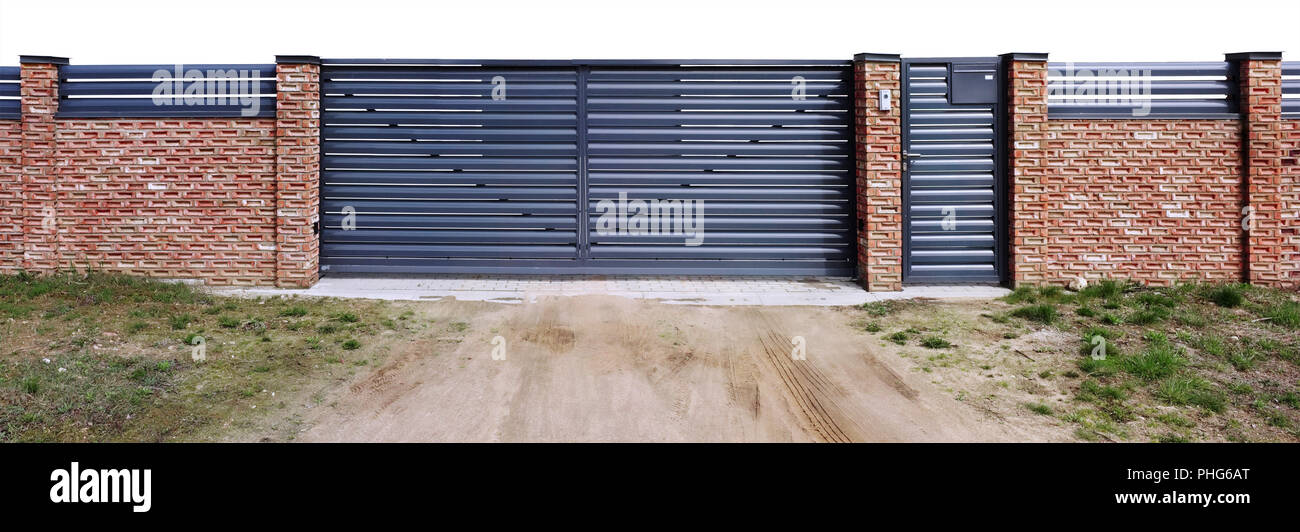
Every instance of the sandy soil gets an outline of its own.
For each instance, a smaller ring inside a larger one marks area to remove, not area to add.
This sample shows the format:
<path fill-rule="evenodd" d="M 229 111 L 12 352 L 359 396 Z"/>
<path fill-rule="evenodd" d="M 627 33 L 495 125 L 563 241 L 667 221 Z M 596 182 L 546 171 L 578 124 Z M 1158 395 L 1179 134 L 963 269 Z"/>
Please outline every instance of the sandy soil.
<path fill-rule="evenodd" d="M 578 442 L 884 442 L 907 441 L 1028 441 L 1056 439 L 1031 423 L 1011 423 L 953 398 L 901 358 L 877 347 L 879 342 L 852 325 L 854 310 L 833 308 L 713 307 L 671 305 L 613 297 L 548 298 L 532 304 L 504 305 L 447 302 L 429 303 L 423 319 L 471 324 L 469 329 L 454 335 L 443 329 L 394 351 L 388 361 L 302 415 L 305 426 L 297 441 Z M 506 340 L 506 360 L 492 360 L 493 338 L 499 335 Z M 806 339 L 806 360 L 792 360 L 792 337 Z"/>

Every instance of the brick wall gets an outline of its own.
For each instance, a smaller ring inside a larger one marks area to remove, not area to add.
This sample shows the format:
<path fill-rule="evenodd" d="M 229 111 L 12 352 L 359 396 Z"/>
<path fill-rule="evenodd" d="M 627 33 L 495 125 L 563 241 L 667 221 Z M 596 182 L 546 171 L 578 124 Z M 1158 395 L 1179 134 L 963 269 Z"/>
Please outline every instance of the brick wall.
<path fill-rule="evenodd" d="M 0 271 L 107 270 L 147 276 L 201 280 L 211 284 L 309 286 L 317 280 L 317 239 L 313 225 L 318 215 L 319 153 L 319 60 L 301 55 L 278 65 L 277 118 L 157 118 L 79 119 L 58 118 L 58 68 L 67 60 L 24 55 L 21 81 L 22 119 L 0 123 L 0 216 Z"/>
<path fill-rule="evenodd" d="M 1281 265 L 1282 285 L 1292 289 L 1300 288 L 1300 120 L 1281 120 L 1279 130 L 1281 137 L 1280 147 L 1283 176 L 1283 187 L 1279 195 L 1281 203 L 1281 238 L 1283 239 Z"/>
<path fill-rule="evenodd" d="M 1040 123 L 1036 141 L 1021 140 L 1015 155 L 1025 173 L 1018 177 L 1015 196 L 1017 258 L 1028 267 L 1017 269 L 1016 282 L 1064 284 L 1078 277 L 1093 279 L 1121 277 L 1162 285 L 1183 281 L 1240 281 L 1242 274 L 1240 123 L 1232 120 L 1050 120 Z"/>
<path fill-rule="evenodd" d="M 858 277 L 869 291 L 892 291 L 902 289 L 903 265 L 902 249 L 903 227 L 901 187 L 901 109 L 900 104 L 901 64 L 898 57 L 861 53 L 854 61 L 855 135 L 858 235 Z M 890 90 L 893 104 L 889 111 L 881 111 L 879 105 L 880 91 Z"/>
<path fill-rule="evenodd" d="M 276 144 L 274 119 L 137 119 L 115 120 L 81 119 L 56 121 L 57 217 L 59 232 L 59 268 L 110 270 L 146 276 L 201 279 L 214 284 L 269 284 L 276 276 L 275 154 Z"/>
<path fill-rule="evenodd" d="M 23 206 L 22 181 L 22 123 L 17 120 L 0 120 L 0 274 L 11 273 L 21 268 L 23 231 L 23 220 L 21 214 Z"/>

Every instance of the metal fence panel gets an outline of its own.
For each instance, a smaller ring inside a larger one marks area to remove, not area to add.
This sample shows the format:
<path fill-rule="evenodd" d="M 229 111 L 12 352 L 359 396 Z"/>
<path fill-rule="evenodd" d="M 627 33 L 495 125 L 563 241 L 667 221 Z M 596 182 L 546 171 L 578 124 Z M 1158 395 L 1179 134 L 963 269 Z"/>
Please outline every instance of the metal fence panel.
<path fill-rule="evenodd" d="M 68 65 L 60 67 L 60 99 L 58 118 L 197 117 L 275 117 L 276 73 L 274 64 L 197 64 L 193 65 Z"/>
<path fill-rule="evenodd" d="M 20 67 L 0 67 L 0 119 L 15 120 L 20 119 L 21 115 L 20 86 Z"/>
<path fill-rule="evenodd" d="M 1048 64 L 1048 106 L 1050 118 L 1117 118 L 1230 119 L 1238 117 L 1236 78 L 1230 62 L 1171 62 L 1165 63 L 1133 62 L 1077 63 L 1052 62 Z"/>

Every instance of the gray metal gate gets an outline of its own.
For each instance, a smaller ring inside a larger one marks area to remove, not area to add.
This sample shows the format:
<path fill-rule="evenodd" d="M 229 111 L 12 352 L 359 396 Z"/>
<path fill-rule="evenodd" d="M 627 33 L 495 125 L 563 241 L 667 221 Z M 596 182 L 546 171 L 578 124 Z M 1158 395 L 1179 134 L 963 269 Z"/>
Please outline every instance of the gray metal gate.
<path fill-rule="evenodd" d="M 322 270 L 356 272 L 808 274 L 849 275 L 854 270 L 853 156 L 851 122 L 851 63 L 846 61 L 533 61 L 325 60 L 322 71 Z M 703 240 L 691 246 L 682 234 L 624 234 L 601 230 L 600 215 L 621 198 L 631 201 L 702 201 Z"/>
<path fill-rule="evenodd" d="M 1003 155 L 1001 70 L 999 58 L 946 58 L 942 59 L 911 59 L 903 61 L 905 177 L 903 186 L 904 208 L 904 283 L 1001 283 L 1004 268 L 1002 203 L 1005 177 Z"/>

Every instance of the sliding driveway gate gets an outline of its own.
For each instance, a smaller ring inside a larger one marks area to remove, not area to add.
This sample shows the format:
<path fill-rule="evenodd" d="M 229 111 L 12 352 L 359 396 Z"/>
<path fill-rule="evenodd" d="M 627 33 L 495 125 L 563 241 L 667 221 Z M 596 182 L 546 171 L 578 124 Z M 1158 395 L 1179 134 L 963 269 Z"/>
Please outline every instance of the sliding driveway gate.
<path fill-rule="evenodd" d="M 854 259 L 854 229 L 851 62 L 843 61 L 545 61 L 324 60 L 322 70 L 322 271 L 330 272 L 802 274 L 852 275 Z M 650 218 L 661 231 L 648 231 L 632 216 L 610 226 L 621 206 L 632 211 L 651 199 L 689 215 L 702 214 L 702 231 L 681 219 Z"/>

